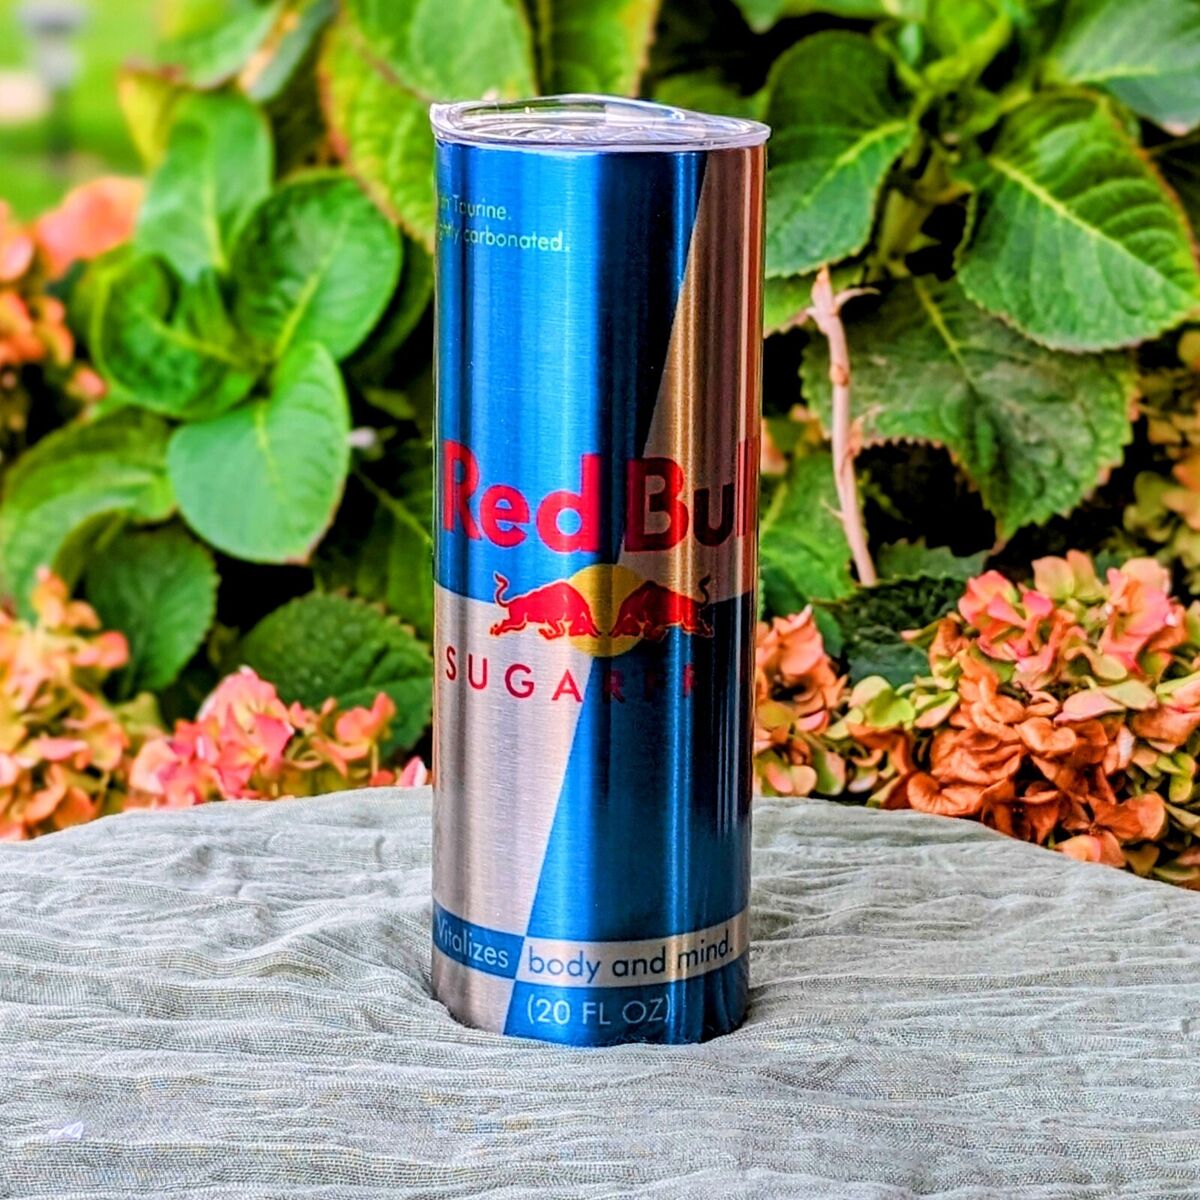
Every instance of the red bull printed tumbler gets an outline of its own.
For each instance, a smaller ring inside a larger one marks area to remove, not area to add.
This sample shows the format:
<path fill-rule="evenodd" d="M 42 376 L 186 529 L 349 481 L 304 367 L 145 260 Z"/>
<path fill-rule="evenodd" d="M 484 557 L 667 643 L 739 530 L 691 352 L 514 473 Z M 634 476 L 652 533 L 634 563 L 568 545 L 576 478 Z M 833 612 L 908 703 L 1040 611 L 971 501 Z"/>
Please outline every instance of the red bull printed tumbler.
<path fill-rule="evenodd" d="M 610 97 L 563 96 L 516 103 L 457 103 L 433 108 L 437 150 L 436 648 L 433 989 L 455 1017 L 474 1027 L 571 1044 L 695 1042 L 736 1028 L 747 1007 L 753 671 L 756 586 L 765 125 Z"/>

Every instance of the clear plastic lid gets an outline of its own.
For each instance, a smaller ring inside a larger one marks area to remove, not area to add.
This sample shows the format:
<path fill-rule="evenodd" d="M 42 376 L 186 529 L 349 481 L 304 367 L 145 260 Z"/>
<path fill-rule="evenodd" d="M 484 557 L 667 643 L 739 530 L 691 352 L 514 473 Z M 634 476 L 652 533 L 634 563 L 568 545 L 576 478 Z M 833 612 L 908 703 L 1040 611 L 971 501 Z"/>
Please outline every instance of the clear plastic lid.
<path fill-rule="evenodd" d="M 471 101 L 432 105 L 431 119 L 436 137 L 442 141 L 475 146 L 592 151 L 699 151 L 753 147 L 763 144 L 771 134 L 767 125 L 747 119 L 705 114 L 663 104 L 602 95 L 572 94 L 513 101 Z"/>

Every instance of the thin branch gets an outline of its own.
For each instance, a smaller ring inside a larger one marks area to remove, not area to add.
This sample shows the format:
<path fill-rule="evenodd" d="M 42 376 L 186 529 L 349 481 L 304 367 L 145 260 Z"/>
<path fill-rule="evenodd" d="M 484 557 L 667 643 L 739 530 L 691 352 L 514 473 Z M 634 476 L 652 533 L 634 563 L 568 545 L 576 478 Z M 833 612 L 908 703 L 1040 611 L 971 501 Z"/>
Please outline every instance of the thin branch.
<path fill-rule="evenodd" d="M 861 293 L 863 289 L 851 289 L 834 294 L 828 267 L 822 267 L 813 285 L 811 306 L 807 311 L 829 344 L 832 391 L 832 424 L 831 435 L 835 482 L 842 522 L 861 584 L 871 585 L 877 582 L 877 574 L 869 549 L 860 507 L 854 464 L 857 448 L 851 417 L 851 369 L 845 330 L 840 314 L 841 307 L 850 298 Z"/>

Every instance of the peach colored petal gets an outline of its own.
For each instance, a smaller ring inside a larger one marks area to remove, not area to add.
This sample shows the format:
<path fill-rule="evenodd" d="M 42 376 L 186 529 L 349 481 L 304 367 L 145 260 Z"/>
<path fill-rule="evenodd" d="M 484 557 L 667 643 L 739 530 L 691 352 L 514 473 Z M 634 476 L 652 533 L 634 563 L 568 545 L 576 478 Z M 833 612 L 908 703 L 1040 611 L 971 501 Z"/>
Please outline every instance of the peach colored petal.
<path fill-rule="evenodd" d="M 1167 744 L 1173 747 L 1182 746 L 1200 725 L 1200 710 L 1184 711 L 1169 706 L 1135 714 L 1129 724 L 1133 733 L 1149 741 Z"/>
<path fill-rule="evenodd" d="M 143 193 L 143 186 L 140 180 L 107 176 L 85 184 L 72 191 L 57 208 L 42 216 L 35 224 L 34 234 L 52 279 L 62 276 L 74 261 L 92 259 L 128 241 L 132 236 Z"/>
<path fill-rule="evenodd" d="M 918 811 L 940 815 L 960 817 L 976 815 L 983 806 L 982 788 L 960 785 L 942 787 L 929 775 L 921 773 L 913 776 L 907 783 L 906 794 L 909 806 Z"/>
<path fill-rule="evenodd" d="M 1021 722 L 1018 731 L 1022 741 L 1029 750 L 1039 755 L 1056 756 L 1068 754 L 1075 748 L 1078 738 L 1074 730 L 1056 725 L 1046 717 L 1034 717 Z"/>
<path fill-rule="evenodd" d="M 1124 706 L 1099 689 L 1090 689 L 1069 695 L 1063 705 L 1061 713 L 1056 719 L 1057 723 L 1088 720 L 1105 714 L 1125 711 Z"/>
<path fill-rule="evenodd" d="M 1085 834 L 1081 834 L 1067 839 L 1057 844 L 1054 848 L 1069 857 L 1081 862 L 1103 862 L 1104 846 L 1099 837 Z"/>
<path fill-rule="evenodd" d="M 1162 835 L 1167 823 L 1167 812 L 1162 798 L 1153 792 L 1115 803 L 1094 799 L 1092 806 L 1096 824 L 1107 830 L 1120 841 L 1155 840 Z"/>

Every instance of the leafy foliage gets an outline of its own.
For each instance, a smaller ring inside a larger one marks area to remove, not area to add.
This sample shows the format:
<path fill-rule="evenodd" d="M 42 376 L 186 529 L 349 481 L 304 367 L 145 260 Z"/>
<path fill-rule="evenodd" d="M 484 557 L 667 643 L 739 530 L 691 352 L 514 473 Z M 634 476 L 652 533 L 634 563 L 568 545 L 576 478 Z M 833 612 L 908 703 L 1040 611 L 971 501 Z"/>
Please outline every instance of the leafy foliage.
<path fill-rule="evenodd" d="M 149 187 L 139 218 L 136 240 L 137 249 L 161 256 L 181 278 L 192 280 L 209 269 L 225 270 L 235 240 L 251 210 L 270 190 L 273 168 L 273 145 L 267 121 L 254 105 L 236 94 L 188 94 L 174 104 L 162 159 Z"/>
<path fill-rule="evenodd" d="M 831 457 L 824 451 L 796 458 L 787 477 L 775 485 L 761 519 L 760 564 L 764 601 L 770 612 L 794 612 L 812 600 L 830 600 L 846 594 L 854 587 L 849 571 L 850 553 L 837 512 L 837 499 L 833 481 Z"/>
<path fill-rule="evenodd" d="M 239 328 L 267 360 L 279 360 L 293 343 L 314 342 L 322 345 L 338 360 L 353 352 L 376 323 L 398 283 L 401 261 L 400 243 L 393 227 L 351 181 L 338 174 L 306 175 L 281 186 L 256 209 L 238 243 L 232 271 L 235 291 L 234 316 Z"/>
<path fill-rule="evenodd" d="M 855 34 L 823 33 L 800 41 L 777 61 L 772 69 L 766 118 L 774 130 L 768 181 L 767 269 L 770 275 L 793 275 L 861 251 L 868 238 L 876 196 L 889 167 L 913 134 L 905 103 L 892 95 L 889 85 L 889 60 L 866 38 Z"/>
<path fill-rule="evenodd" d="M 344 706 L 366 703 L 380 690 L 394 700 L 398 712 L 390 748 L 410 748 L 420 736 L 429 718 L 431 665 L 428 649 L 399 623 L 376 608 L 362 602 L 337 595 L 312 595 L 292 601 L 263 620 L 244 638 L 239 651 L 244 662 L 275 684 L 283 700 L 316 706 L 332 695 Z"/>
<path fill-rule="evenodd" d="M 1095 350 L 1138 342 L 1178 323 L 1200 304 L 1200 279 L 1186 222 L 1125 134 L 1102 105 L 1089 99 L 1057 98 L 1029 102 L 1009 118 L 987 161 L 976 198 L 973 239 L 962 257 L 959 278 L 973 300 L 1049 346 L 1071 350 Z M 1054 280 L 1072 280 L 1070 288 L 1054 287 Z"/>
<path fill-rule="evenodd" d="M 1130 435 L 1128 412 L 1135 384 L 1132 365 L 1119 353 L 1072 360 L 1045 350 L 968 303 L 959 287 L 918 279 L 896 286 L 869 322 L 849 326 L 856 353 L 855 393 L 866 440 L 923 440 L 946 446 L 975 484 L 1004 534 L 1072 508 L 1095 484 L 1101 469 L 1117 462 Z M 804 362 L 805 390 L 824 401 L 819 382 L 828 375 L 828 356 L 823 342 L 812 342 Z"/>
<path fill-rule="evenodd" d="M 167 478 L 165 457 L 167 430 L 163 422 L 149 415 L 131 411 L 117 413 L 90 425 L 69 425 L 40 440 L 6 475 L 0 518 L 0 564 L 6 591 L 24 614 L 29 612 L 30 595 L 39 566 L 63 567 L 63 556 L 73 537 L 97 530 L 97 520 L 125 519 L 143 522 L 163 521 L 173 513 L 175 501 Z"/>
<path fill-rule="evenodd" d="M 85 581 L 86 594 L 104 626 L 124 631 L 129 644 L 129 662 L 119 676 L 118 692 L 128 697 L 144 690 L 158 691 L 171 684 L 202 643 L 215 615 L 218 578 L 211 553 L 175 525 L 153 530 L 125 532 L 92 558 Z"/>
<path fill-rule="evenodd" d="M 181 426 L 172 436 L 168 452 L 168 470 L 183 516 L 196 532 L 224 552 L 250 561 L 281 562 L 306 559 L 333 517 L 348 466 L 349 411 L 341 378 L 329 353 L 317 342 L 297 344 L 277 366 L 268 395 L 213 419 Z"/>
<path fill-rule="evenodd" d="M 430 102 L 580 90 L 612 91 L 769 120 L 765 388 L 772 470 L 762 492 L 762 605 L 780 639 L 809 637 L 796 615 L 810 602 L 823 634 L 844 654 L 831 681 L 880 673 L 899 689 L 924 668 L 901 629 L 926 623 L 969 575 L 1079 543 L 1111 553 L 1139 543 L 1195 588 L 1200 577 L 1200 474 L 1191 462 L 1192 426 L 1200 409 L 1196 238 L 1200 209 L 1200 9 L 1183 0 L 731 0 L 704 6 L 683 0 L 167 0 L 160 61 L 124 71 L 119 94 L 148 176 L 134 235 L 96 217 L 101 199 L 46 217 L 42 241 L 0 219 L 0 590 L 27 616 L 39 567 L 54 566 L 127 636 L 131 661 L 103 682 L 111 697 L 155 690 L 177 712 L 212 689 L 223 670 L 248 662 L 288 701 L 310 704 L 313 737 L 326 736 L 325 699 L 368 705 L 380 687 L 396 702 L 391 748 L 418 744 L 428 718 L 431 626 L 432 252 L 436 220 Z M 867 290 L 842 310 L 850 355 L 850 428 L 840 428 L 859 467 L 863 519 L 882 583 L 859 587 L 833 478 L 828 343 L 804 319 L 822 267 L 836 290 Z M 879 692 L 863 702 L 879 720 L 909 701 Z M 829 756 L 800 765 L 826 783 L 838 773 Z M 127 208 L 137 184 L 109 196 Z"/>

